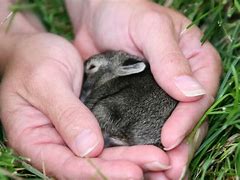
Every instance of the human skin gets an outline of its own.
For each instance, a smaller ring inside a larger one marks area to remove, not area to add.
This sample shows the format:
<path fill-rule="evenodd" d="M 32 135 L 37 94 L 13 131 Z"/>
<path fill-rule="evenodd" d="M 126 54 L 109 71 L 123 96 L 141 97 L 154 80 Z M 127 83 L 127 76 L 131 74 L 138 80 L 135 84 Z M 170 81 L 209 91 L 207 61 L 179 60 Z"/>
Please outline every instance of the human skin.
<path fill-rule="evenodd" d="M 110 49 L 119 50 L 123 50 L 136 55 L 146 57 L 149 61 L 153 75 L 160 86 L 169 94 L 180 102 L 162 129 L 161 140 L 170 159 L 171 164 L 171 168 L 163 173 L 151 173 L 146 176 L 155 178 L 159 176 L 172 179 L 177 179 L 185 173 L 187 162 L 191 158 L 194 148 L 183 140 L 188 135 L 206 110 L 213 102 L 219 83 L 219 79 L 221 72 L 221 62 L 218 53 L 210 43 L 206 42 L 202 45 L 200 41 L 203 34 L 199 28 L 194 26 L 188 29 L 185 28 L 192 22 L 181 14 L 173 10 L 158 5 L 148 0 L 103 0 L 89 1 L 81 0 L 77 1 L 71 0 L 67 0 L 66 3 L 74 28 L 76 37 L 74 43 L 83 57 L 85 59 L 94 54 Z M 199 140 L 200 142 L 207 130 L 206 126 L 200 130 Z M 108 161 L 113 157 L 107 157 Z"/>
<path fill-rule="evenodd" d="M 188 159 L 189 147 L 186 143 L 180 143 L 195 124 L 206 108 L 210 105 L 209 101 L 216 91 L 220 70 L 220 61 L 216 52 L 209 43 L 194 49 L 194 42 L 189 48 L 182 43 L 180 50 L 189 55 L 192 47 L 195 55 L 190 57 L 192 63 L 182 63 L 192 68 L 192 75 L 202 83 L 207 95 L 201 95 L 186 97 L 174 88 L 157 78 L 158 69 L 153 67 L 160 67 L 169 61 L 151 61 L 153 52 L 148 52 L 150 47 L 132 46 L 133 40 L 123 33 L 118 36 L 105 33 L 104 28 L 113 26 L 112 20 L 101 14 L 109 14 L 109 10 L 118 8 L 112 1 L 105 1 L 102 5 L 100 0 L 93 6 L 86 6 L 86 1 L 77 1 L 77 7 L 88 7 L 89 17 L 93 15 L 92 11 L 99 12 L 101 19 L 83 20 L 80 24 L 73 21 L 76 33 L 75 45 L 79 51 L 70 43 L 58 36 L 46 33 L 43 28 L 35 18 L 18 14 L 13 23 L 9 33 L 4 33 L 4 26 L 0 27 L 0 64 L 3 76 L 0 95 L 1 118 L 8 138 L 9 145 L 14 148 L 17 153 L 30 158 L 33 165 L 42 170 L 43 162 L 47 173 L 61 179 L 70 179 L 89 178 L 95 176 L 96 171 L 83 156 L 91 157 L 95 165 L 100 168 L 102 173 L 111 179 L 125 179 L 129 178 L 140 179 L 144 176 L 153 179 L 158 177 L 175 179 L 179 178 Z M 83 59 L 81 59 L 106 49 L 122 49 L 134 54 L 146 56 L 150 61 L 151 67 L 157 82 L 167 90 L 169 90 L 169 94 L 182 102 L 182 104 L 169 119 L 162 134 L 165 147 L 169 148 L 178 146 L 166 153 L 156 147 L 150 146 L 138 146 L 103 149 L 103 141 L 101 132 L 96 120 L 90 112 L 78 99 L 82 83 L 83 67 Z M 119 8 L 123 9 L 126 15 L 133 11 L 123 3 L 129 2 L 130 7 L 152 8 L 152 6 L 160 7 L 144 1 L 121 1 Z M 178 53 L 170 51 L 169 58 L 173 55 L 169 71 L 175 67 L 178 74 L 184 67 L 174 61 L 175 58 L 180 58 Z M 0 19 L 6 17 L 8 13 L 7 8 L 9 1 L 1 0 Z M 175 118 L 186 113 L 190 115 L 183 117 L 186 123 L 181 123 L 182 127 L 176 122 L 182 133 L 181 138 L 174 122 L 182 120 Z M 71 7 L 72 1 L 66 1 L 70 15 L 77 18 L 82 14 L 76 14 L 77 10 Z M 96 37 L 92 33 L 88 27 L 95 22 L 104 22 L 94 28 Z M 200 131 L 199 140 L 200 142 L 204 133 L 204 128 Z M 106 34 L 105 38 L 99 40 L 98 34 Z M 120 42 L 125 38 L 127 43 L 114 44 L 114 42 Z M 113 28 L 120 26 L 120 22 L 116 21 Z M 171 79 L 173 74 L 162 73 Z M 210 74 L 207 79 L 201 75 L 205 73 Z M 193 31 L 189 38 L 197 36 Z M 121 19 L 118 14 L 113 14 L 117 19 Z M 124 16 L 127 23 L 130 18 Z M 165 172 L 162 171 L 170 168 L 170 164 L 172 168 Z M 134 37 L 140 41 L 141 37 Z M 179 48 L 171 50 L 176 52 Z M 170 132 L 172 136 L 165 135 Z M 124 49 L 126 44 L 129 49 Z M 199 58 L 204 59 L 200 63 Z M 163 73 L 164 69 L 159 69 Z"/>
<path fill-rule="evenodd" d="M 40 26 L 34 17 L 21 14 L 17 14 L 9 32 L 5 33 L 5 25 L 0 28 L 0 50 L 1 54 L 0 59 L 3 77 L 1 85 L 0 98 L 0 115 L 8 140 L 8 144 L 20 155 L 30 158 L 33 165 L 42 171 L 43 164 L 48 175 L 56 177 L 59 179 L 81 179 L 92 178 L 96 176 L 96 169 L 90 164 L 86 158 L 80 156 L 87 156 L 86 152 L 78 151 L 75 135 L 86 129 L 93 129 L 99 140 L 97 149 L 91 152 L 92 160 L 97 167 L 100 167 L 102 173 L 110 179 L 125 179 L 132 178 L 141 179 L 144 172 L 160 170 L 166 169 L 169 163 L 167 155 L 162 151 L 156 147 L 146 146 L 124 147 L 112 149 L 109 151 L 102 150 L 103 146 L 102 134 L 97 122 L 92 114 L 79 100 L 79 96 L 82 82 L 83 70 L 83 61 L 76 50 L 73 45 L 64 39 L 55 35 L 44 32 L 44 28 Z M 8 15 L 7 8 L 10 2 L 6 0 L 1 2 L 1 20 Z M 110 153 L 117 158 L 131 157 L 131 160 L 105 160 L 103 156 L 109 156 Z M 102 152 L 106 154 L 101 157 L 95 157 Z M 143 147 L 144 151 L 140 151 Z"/>

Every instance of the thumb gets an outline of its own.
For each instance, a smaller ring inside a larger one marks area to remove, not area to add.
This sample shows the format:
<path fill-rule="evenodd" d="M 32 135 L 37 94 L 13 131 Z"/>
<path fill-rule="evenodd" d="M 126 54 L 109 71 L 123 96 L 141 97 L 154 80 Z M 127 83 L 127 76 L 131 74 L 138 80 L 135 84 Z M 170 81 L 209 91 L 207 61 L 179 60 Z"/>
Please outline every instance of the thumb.
<path fill-rule="evenodd" d="M 63 95 L 58 98 L 50 100 L 56 104 L 47 110 L 43 108 L 43 111 L 46 111 L 48 115 L 55 127 L 58 131 L 66 143 L 75 154 L 81 157 L 94 157 L 98 155 L 102 151 L 103 147 L 103 140 L 101 131 L 97 121 L 93 115 L 89 110 L 72 92 L 68 92 L 68 94 L 59 94 Z M 47 107 L 51 106 L 52 103 L 48 101 L 45 102 L 46 106 Z"/>
<path fill-rule="evenodd" d="M 199 99 L 201 95 L 205 94 L 205 91 L 201 84 L 193 77 L 192 71 L 188 61 L 184 56 L 179 47 L 178 42 L 172 20 L 167 14 L 161 14 L 158 12 L 146 12 L 142 17 L 136 18 L 132 25 L 132 38 L 136 45 L 142 50 L 144 55 L 149 61 L 153 75 L 158 84 L 170 95 L 176 99 L 180 101 L 191 101 Z"/>
<path fill-rule="evenodd" d="M 44 68 L 45 75 L 42 73 L 36 75 L 32 75 L 29 81 L 27 87 L 25 84 L 26 92 L 23 96 L 35 107 L 45 114 L 63 139 L 67 145 L 77 156 L 84 157 L 95 157 L 102 151 L 104 142 L 103 141 L 101 130 L 99 126 L 97 121 L 94 116 L 90 111 L 80 100 L 77 95 L 74 94 L 73 89 L 68 81 L 62 73 L 60 73 L 53 68 L 48 67 L 47 70 Z"/>

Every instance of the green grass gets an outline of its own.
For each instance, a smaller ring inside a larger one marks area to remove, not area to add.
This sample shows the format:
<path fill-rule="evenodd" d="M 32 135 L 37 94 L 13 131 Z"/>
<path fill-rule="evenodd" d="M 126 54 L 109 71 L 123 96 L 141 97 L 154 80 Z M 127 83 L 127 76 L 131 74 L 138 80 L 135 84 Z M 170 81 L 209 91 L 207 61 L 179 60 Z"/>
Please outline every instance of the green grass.
<path fill-rule="evenodd" d="M 240 179 L 240 4 L 239 0 L 198 0 L 194 1 L 190 0 L 174 0 L 169 6 L 182 12 L 188 17 L 204 31 L 204 35 L 202 42 L 209 40 L 217 49 L 222 57 L 223 69 L 223 74 L 221 79 L 221 83 L 215 103 L 212 106 L 204 115 L 199 124 L 203 122 L 206 116 L 209 120 L 209 131 L 207 136 L 195 155 L 193 160 L 190 165 L 191 174 L 189 179 Z M 73 38 L 72 28 L 66 12 L 63 5 L 63 0 L 54 0 L 50 1 L 46 0 L 30 0 L 25 3 L 11 7 L 13 11 L 32 10 L 38 14 L 48 31 L 64 36 L 69 39 Z M 14 156 L 11 151 L 7 149 L 2 145 L 0 156 L 0 178 L 6 179 L 10 178 L 15 179 L 22 176 L 25 178 L 42 178 L 45 176 L 31 167 L 26 165 L 25 161 L 21 158 Z M 164 4 L 165 0 L 154 0 L 160 4 Z"/>

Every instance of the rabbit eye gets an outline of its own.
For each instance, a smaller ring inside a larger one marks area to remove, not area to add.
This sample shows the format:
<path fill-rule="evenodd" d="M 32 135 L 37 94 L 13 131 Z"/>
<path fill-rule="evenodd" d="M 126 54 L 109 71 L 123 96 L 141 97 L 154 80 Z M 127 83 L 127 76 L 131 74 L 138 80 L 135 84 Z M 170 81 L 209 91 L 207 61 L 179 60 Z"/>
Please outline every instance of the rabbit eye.
<path fill-rule="evenodd" d="M 90 64 L 89 70 L 91 70 L 95 68 L 96 66 L 92 64 L 91 66 Z"/>
<path fill-rule="evenodd" d="M 94 73 L 98 71 L 99 65 L 94 63 L 92 63 L 88 65 L 86 69 L 87 71 L 86 72 L 91 74 Z"/>

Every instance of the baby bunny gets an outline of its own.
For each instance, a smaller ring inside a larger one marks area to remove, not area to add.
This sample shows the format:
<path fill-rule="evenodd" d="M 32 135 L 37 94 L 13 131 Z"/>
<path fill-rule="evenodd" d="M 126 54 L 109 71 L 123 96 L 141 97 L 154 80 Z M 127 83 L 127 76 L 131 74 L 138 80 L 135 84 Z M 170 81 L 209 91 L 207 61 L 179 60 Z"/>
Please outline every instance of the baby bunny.
<path fill-rule="evenodd" d="M 86 62 L 85 67 L 85 79 L 81 96 L 80 98 L 85 104 L 94 114 L 98 120 L 104 136 L 105 143 L 105 147 L 126 145 L 147 144 L 154 145 L 159 147 L 161 146 L 160 135 L 163 124 L 177 105 L 177 101 L 172 98 L 161 89 L 155 81 L 151 73 L 149 65 L 145 59 L 120 51 L 107 51 L 107 52 L 90 57 Z"/>

